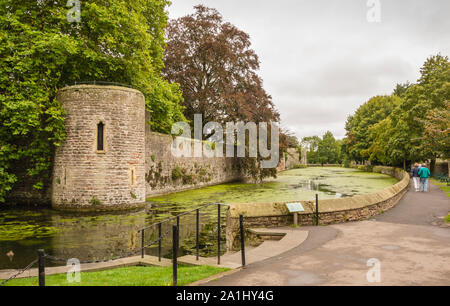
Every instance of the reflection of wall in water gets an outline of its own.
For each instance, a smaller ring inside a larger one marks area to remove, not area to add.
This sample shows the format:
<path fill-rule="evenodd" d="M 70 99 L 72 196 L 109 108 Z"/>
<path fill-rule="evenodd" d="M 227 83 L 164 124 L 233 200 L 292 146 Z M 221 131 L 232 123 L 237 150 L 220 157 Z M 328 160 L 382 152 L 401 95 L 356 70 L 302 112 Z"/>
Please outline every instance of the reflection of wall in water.
<path fill-rule="evenodd" d="M 123 255 L 133 251 L 139 251 L 141 247 L 141 236 L 136 232 L 140 229 L 157 221 L 153 218 L 154 211 L 148 211 L 145 210 L 124 215 L 115 214 L 69 217 L 62 215 L 52 215 L 52 225 L 59 230 L 51 242 L 51 248 L 46 250 L 51 255 L 64 258 L 77 258 L 83 261 L 102 260 Z M 180 218 L 180 245 L 186 249 L 195 247 L 196 222 L 195 213 Z M 216 248 L 217 230 L 217 218 L 213 211 L 208 213 L 202 212 L 200 219 L 200 229 L 203 237 L 207 237 L 212 249 Z M 162 233 L 168 235 L 162 239 L 162 252 L 163 256 L 170 253 L 172 248 L 172 226 L 176 224 L 176 220 L 162 224 Z M 158 228 L 156 226 L 145 231 L 145 245 L 149 244 L 158 238 Z M 146 254 L 157 256 L 157 242 L 151 247 L 146 250 Z M 222 216 L 222 224 L 225 225 L 225 210 Z"/>
<path fill-rule="evenodd" d="M 325 184 L 321 184 L 316 181 L 312 180 L 307 180 L 300 183 L 301 187 L 302 190 L 315 191 L 319 191 L 324 192 L 330 195 L 335 195 L 336 198 L 340 198 L 344 195 L 343 194 L 327 189 Z"/>
<path fill-rule="evenodd" d="M 52 220 L 53 226 L 61 230 L 54 237 L 52 243 L 53 250 L 48 252 L 58 257 L 69 258 L 77 258 L 81 260 L 101 260 L 121 255 L 136 249 L 140 246 L 140 238 L 137 234 L 137 230 L 145 226 L 146 214 L 142 212 L 136 212 L 124 216 L 118 215 L 99 215 L 90 217 L 84 216 L 68 219 L 60 215 L 53 215 Z"/>

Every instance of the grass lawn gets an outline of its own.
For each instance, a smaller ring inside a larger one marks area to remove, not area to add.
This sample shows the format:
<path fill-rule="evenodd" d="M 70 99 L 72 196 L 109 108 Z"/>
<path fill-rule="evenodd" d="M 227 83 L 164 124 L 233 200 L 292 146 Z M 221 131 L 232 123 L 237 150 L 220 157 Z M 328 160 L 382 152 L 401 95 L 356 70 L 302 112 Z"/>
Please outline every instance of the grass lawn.
<path fill-rule="evenodd" d="M 433 178 L 431 178 L 431 182 L 435 185 L 439 187 L 440 189 L 446 193 L 449 198 L 450 196 L 450 186 L 448 186 L 446 182 L 441 182 L 437 179 Z"/>
<path fill-rule="evenodd" d="M 103 271 L 91 272 L 81 272 L 81 283 L 68 283 L 67 278 L 67 274 L 61 274 L 51 275 L 46 277 L 46 286 L 167 286 L 172 285 L 172 267 L 131 266 L 111 269 Z M 178 285 L 185 285 L 205 278 L 231 269 L 226 268 L 220 268 L 208 266 L 178 266 Z M 38 286 L 38 277 L 10 280 L 5 286 Z"/>

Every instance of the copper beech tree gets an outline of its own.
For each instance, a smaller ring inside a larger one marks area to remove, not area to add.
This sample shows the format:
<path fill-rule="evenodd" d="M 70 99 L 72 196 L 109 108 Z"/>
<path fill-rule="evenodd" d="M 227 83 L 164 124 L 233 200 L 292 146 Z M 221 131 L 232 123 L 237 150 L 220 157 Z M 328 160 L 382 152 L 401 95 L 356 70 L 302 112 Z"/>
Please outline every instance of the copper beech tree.
<path fill-rule="evenodd" d="M 222 124 L 239 121 L 260 123 L 261 122 L 279 121 L 279 114 L 275 109 L 271 96 L 263 89 L 262 80 L 258 75 L 259 60 L 251 45 L 249 35 L 228 22 L 224 22 L 220 13 L 214 9 L 200 5 L 195 7 L 195 13 L 177 19 L 171 20 L 166 30 L 168 40 L 164 58 L 165 62 L 164 72 L 167 78 L 171 82 L 179 83 L 184 99 L 185 117 L 192 122 L 195 114 L 202 114 L 204 122 L 214 121 Z M 245 158 L 241 163 L 242 168 L 250 176 L 259 181 L 266 176 L 275 175 L 275 169 L 258 170 L 259 159 L 253 159 Z"/>

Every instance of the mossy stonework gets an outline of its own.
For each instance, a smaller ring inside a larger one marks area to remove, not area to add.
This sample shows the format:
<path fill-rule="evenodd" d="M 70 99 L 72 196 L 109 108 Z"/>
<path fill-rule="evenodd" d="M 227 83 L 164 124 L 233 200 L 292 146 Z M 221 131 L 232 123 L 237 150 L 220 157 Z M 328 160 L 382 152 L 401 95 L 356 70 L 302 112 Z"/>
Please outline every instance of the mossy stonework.
<path fill-rule="evenodd" d="M 77 211 L 107 211 L 128 209 L 145 206 L 146 197 L 238 180 L 240 176 L 235 158 L 218 157 L 208 158 L 199 157 L 193 158 L 185 157 L 177 158 L 171 155 L 172 136 L 151 132 L 149 123 L 151 114 L 146 110 L 144 95 L 137 90 L 119 86 L 77 85 L 63 88 L 59 91 L 57 97 L 66 113 L 66 139 L 61 146 L 56 148 L 52 175 L 51 188 L 38 192 L 32 189 L 32 183 L 12 192 L 11 204 L 30 202 L 46 204 L 51 202 L 52 208 Z"/>
<path fill-rule="evenodd" d="M 67 137 L 64 143 L 56 149 L 54 165 L 52 189 L 52 206 L 61 209 L 113 210 L 139 206 L 145 203 L 145 98 L 139 91 L 129 88 L 112 86 L 79 85 L 62 88 L 59 92 L 57 98 L 62 104 L 63 108 L 67 113 L 66 126 Z"/>
<path fill-rule="evenodd" d="M 235 158 L 219 157 L 176 157 L 171 154 L 171 148 L 173 140 L 171 136 L 150 131 L 149 125 L 147 125 L 146 136 L 146 168 L 145 172 L 146 192 L 148 197 L 207 186 L 235 181 L 241 179 L 241 176 Z M 194 146 L 194 142 L 198 140 L 193 140 L 192 146 Z"/>
<path fill-rule="evenodd" d="M 374 166 L 372 171 L 378 173 L 386 174 L 396 178 L 399 182 L 391 186 L 375 192 L 355 196 L 332 199 L 319 200 L 319 224 L 323 225 L 363 220 L 368 219 L 389 209 L 399 202 L 408 189 L 410 180 L 409 174 L 402 170 L 392 167 Z M 288 226 L 293 224 L 293 215 L 289 213 L 285 202 L 273 202 L 269 203 L 241 203 L 231 204 L 227 216 L 227 249 L 232 250 L 238 247 L 239 239 L 239 215 L 244 215 L 245 228 L 266 227 L 273 227 Z M 304 225 L 306 226 L 315 224 L 315 201 L 301 201 L 306 212 L 299 213 L 298 218 L 299 225 Z"/>

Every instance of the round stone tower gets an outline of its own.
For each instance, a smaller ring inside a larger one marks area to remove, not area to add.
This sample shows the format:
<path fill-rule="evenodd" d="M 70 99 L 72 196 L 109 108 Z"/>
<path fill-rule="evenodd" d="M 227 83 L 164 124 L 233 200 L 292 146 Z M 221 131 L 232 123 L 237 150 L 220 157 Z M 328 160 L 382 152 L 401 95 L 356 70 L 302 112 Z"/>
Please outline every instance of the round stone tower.
<path fill-rule="evenodd" d="M 144 205 L 145 198 L 145 99 L 142 93 L 136 90 L 124 87 L 112 86 L 84 85 L 77 85 L 63 88 L 58 92 L 57 99 L 62 105 L 67 114 L 66 123 L 66 141 L 56 149 L 55 155 L 52 186 L 52 204 L 54 208 L 89 210 L 107 210 L 124 209 Z"/>

